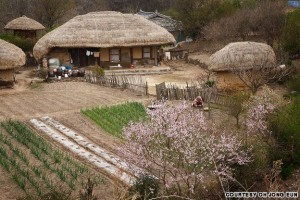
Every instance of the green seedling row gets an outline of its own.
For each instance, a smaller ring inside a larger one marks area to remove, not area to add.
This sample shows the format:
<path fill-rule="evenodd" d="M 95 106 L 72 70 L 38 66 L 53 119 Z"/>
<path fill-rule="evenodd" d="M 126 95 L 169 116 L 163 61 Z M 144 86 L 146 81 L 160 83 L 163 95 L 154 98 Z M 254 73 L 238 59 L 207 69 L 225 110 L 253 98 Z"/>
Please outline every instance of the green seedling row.
<path fill-rule="evenodd" d="M 12 175 L 12 179 L 16 182 L 19 187 L 27 193 L 28 192 L 25 187 L 25 181 L 27 178 L 27 180 L 35 190 L 40 197 L 43 194 L 41 186 L 36 179 L 41 177 L 41 170 L 37 167 L 29 164 L 28 158 L 26 156 L 19 148 L 15 147 L 13 147 L 11 141 L 5 136 L 0 132 L 0 145 L 2 142 L 2 145 L 7 145 L 12 152 L 14 156 L 10 157 L 8 157 L 6 151 L 4 154 L 4 150 L 5 149 L 1 148 L 0 152 L 2 160 L 1 164 L 3 165 L 3 162 L 7 163 L 3 166 L 6 169 L 10 164 L 9 168 L 14 170 L 14 174 Z M 27 167 L 27 168 L 22 167 L 20 162 L 16 162 L 18 157 Z M 37 176 L 32 176 L 30 171 L 31 171 L 35 174 L 37 174 Z M 13 170 L 7 170 L 9 172 Z"/>
<path fill-rule="evenodd" d="M 10 175 L 17 185 L 27 194 L 32 195 L 32 190 L 34 190 L 38 196 L 41 196 L 48 191 L 56 189 L 60 185 L 64 185 L 68 187 L 72 190 L 76 190 L 82 181 L 80 178 L 84 175 L 89 176 L 90 172 L 86 166 L 73 159 L 66 153 L 59 150 L 53 146 L 46 140 L 28 128 L 24 123 L 17 121 L 10 121 L 1 122 L 0 127 L 0 167 L 2 166 Z M 34 156 L 37 160 L 38 163 L 33 164 L 27 156 L 28 155 Z M 54 183 L 53 175 L 51 179 L 49 174 L 56 174 L 57 178 Z M 26 153 L 22 152 L 26 149 Z"/>
<path fill-rule="evenodd" d="M 61 151 L 53 149 L 48 142 L 28 129 L 25 125 L 19 122 L 11 121 L 6 122 L 8 123 L 2 123 L 2 124 L 8 133 L 12 136 L 19 142 L 27 147 L 35 157 L 43 163 L 46 168 L 51 170 L 55 172 L 60 179 L 62 178 L 61 173 L 59 173 L 60 168 L 55 168 L 51 167 L 53 162 L 56 164 L 61 164 L 62 160 L 69 156 L 65 155 Z M 68 165 L 72 168 L 67 171 L 72 171 L 73 168 L 80 172 L 84 172 L 83 168 L 85 168 L 83 166 L 75 165 L 76 166 Z M 49 157 L 51 159 L 46 159 Z M 72 160 L 70 159 L 72 158 L 68 159 L 66 160 Z M 65 180 L 64 178 L 61 180 Z"/>
<path fill-rule="evenodd" d="M 82 110 L 81 112 L 92 120 L 97 124 L 103 129 L 110 134 L 117 137 L 122 138 L 122 132 L 123 128 L 129 124 L 131 122 L 135 122 L 141 120 L 145 120 L 146 118 L 146 111 L 144 107 L 141 103 L 133 102 L 126 102 L 128 103 L 112 106 L 97 107 L 95 108 Z"/>

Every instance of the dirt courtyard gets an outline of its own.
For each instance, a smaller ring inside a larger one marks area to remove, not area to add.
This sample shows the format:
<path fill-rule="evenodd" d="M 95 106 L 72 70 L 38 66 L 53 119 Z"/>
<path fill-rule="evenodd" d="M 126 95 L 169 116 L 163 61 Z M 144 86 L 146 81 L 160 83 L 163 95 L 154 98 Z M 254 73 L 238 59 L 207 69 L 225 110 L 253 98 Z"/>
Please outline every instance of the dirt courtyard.
<path fill-rule="evenodd" d="M 210 54 L 205 54 L 195 53 L 188 56 L 194 60 L 198 60 L 202 65 L 197 65 L 191 63 L 187 63 L 183 60 L 173 60 L 165 62 L 162 66 L 167 66 L 171 68 L 171 72 L 170 73 L 155 75 L 146 75 L 142 77 L 148 83 L 149 89 L 150 94 L 156 95 L 155 85 L 164 82 L 168 85 L 169 84 L 173 85 L 174 84 L 180 87 L 186 87 L 188 82 L 189 85 L 193 84 L 199 84 L 199 80 L 202 84 L 207 78 L 208 72 L 203 65 L 209 66 L 209 60 Z M 235 90 L 243 90 L 247 89 L 244 85 L 239 79 L 236 75 L 229 73 L 212 73 L 210 80 L 214 80 L 218 89 L 221 91 L 225 91 L 229 88 Z"/>

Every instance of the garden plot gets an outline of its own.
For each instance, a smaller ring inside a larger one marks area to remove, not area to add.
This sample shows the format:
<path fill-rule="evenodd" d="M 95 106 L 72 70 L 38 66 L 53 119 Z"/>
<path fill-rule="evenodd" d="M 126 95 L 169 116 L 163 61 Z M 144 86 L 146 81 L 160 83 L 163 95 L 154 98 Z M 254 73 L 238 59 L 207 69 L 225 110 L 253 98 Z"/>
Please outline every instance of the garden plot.
<path fill-rule="evenodd" d="M 14 194 L 18 190 L 13 190 L 13 192 L 3 192 L 7 194 L 1 193 L 0 199 L 11 199 L 11 195 L 15 195 L 16 198 L 27 194 L 27 195 L 40 197 L 49 192 L 59 189 L 72 191 L 75 196 L 77 192 L 79 192 L 85 183 L 84 182 L 90 177 L 92 177 L 94 183 L 97 185 L 101 183 L 97 189 L 101 189 L 107 186 L 102 177 L 92 169 L 92 171 L 78 161 L 72 158 L 67 154 L 54 147 L 50 142 L 41 137 L 31 130 L 22 122 L 9 120 L 0 123 L 0 166 L 9 175 L 11 179 L 21 190 Z M 7 183 L 2 184 L 6 185 Z"/>
<path fill-rule="evenodd" d="M 66 136 L 77 142 L 77 143 L 83 147 L 87 148 L 89 150 L 105 159 L 105 160 L 110 162 L 123 170 L 132 174 L 136 176 L 138 176 L 141 171 L 141 169 L 140 169 L 135 166 L 130 166 L 125 162 L 119 158 L 115 155 L 114 155 L 102 148 L 90 141 L 86 138 L 81 136 L 77 133 L 55 120 L 50 117 L 46 116 L 41 118 L 44 122 L 58 130 Z"/>
<path fill-rule="evenodd" d="M 64 136 L 64 135 L 50 127 L 41 121 L 34 119 L 30 120 L 34 127 L 46 134 L 67 148 L 72 152 L 78 155 L 91 163 L 102 170 L 117 178 L 123 182 L 129 185 L 133 184 L 135 180 L 135 177 L 129 173 L 124 171 L 121 166 L 127 166 L 126 162 L 121 165 L 116 166 L 110 163 L 98 155 L 96 154 L 103 153 L 105 152 L 100 150 L 102 148 L 97 149 L 98 151 L 93 150 L 93 151 L 85 149 L 89 147 L 95 149 L 96 145 L 94 145 L 85 140 L 83 137 L 78 137 L 79 135 L 63 126 L 53 120 L 53 121 L 49 118 L 45 117 L 44 120 L 52 124 L 55 128 L 59 130 L 63 130 L 63 131 L 68 137 Z M 116 158 L 112 159 L 108 153 L 104 156 L 108 158 L 113 162 L 117 162 Z M 72 136 L 75 141 L 78 141 L 79 145 L 67 138 Z"/>

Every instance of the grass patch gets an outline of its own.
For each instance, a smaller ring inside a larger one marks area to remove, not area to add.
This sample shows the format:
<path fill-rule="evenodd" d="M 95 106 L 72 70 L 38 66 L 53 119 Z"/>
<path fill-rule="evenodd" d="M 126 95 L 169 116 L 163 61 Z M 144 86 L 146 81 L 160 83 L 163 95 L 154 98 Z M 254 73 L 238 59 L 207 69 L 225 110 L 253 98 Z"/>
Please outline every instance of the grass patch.
<path fill-rule="evenodd" d="M 30 85 L 30 89 L 42 89 L 42 83 L 38 82 L 32 82 Z"/>
<path fill-rule="evenodd" d="M 92 109 L 81 110 L 81 112 L 92 120 L 97 124 L 104 130 L 115 137 L 122 138 L 122 133 L 123 127 L 127 126 L 130 122 L 134 122 L 145 119 L 147 114 L 146 115 L 146 111 L 144 107 L 141 103 L 133 102 L 126 102 L 128 103 L 112 106 L 108 106 L 92 108 Z"/>

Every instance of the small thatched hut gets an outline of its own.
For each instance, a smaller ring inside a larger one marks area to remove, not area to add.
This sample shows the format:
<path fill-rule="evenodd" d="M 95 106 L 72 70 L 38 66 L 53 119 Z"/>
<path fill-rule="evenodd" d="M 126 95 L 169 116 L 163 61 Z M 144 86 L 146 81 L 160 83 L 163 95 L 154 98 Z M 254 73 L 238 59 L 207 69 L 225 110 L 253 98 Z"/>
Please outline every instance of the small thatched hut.
<path fill-rule="evenodd" d="M 2 85 L 10 82 L 14 82 L 15 80 L 14 72 L 15 68 L 17 68 L 25 64 L 25 54 L 21 49 L 16 46 L 5 41 L 0 39 L 0 85 Z"/>
<path fill-rule="evenodd" d="M 267 67 L 276 67 L 276 56 L 271 46 L 263 43 L 251 42 L 235 42 L 227 45 L 223 48 L 210 56 L 210 61 L 208 69 L 216 73 L 218 81 L 217 81 L 220 86 L 233 87 L 243 87 L 244 85 L 238 77 L 231 73 L 232 69 L 238 71 L 238 70 L 258 68 Z"/>
<path fill-rule="evenodd" d="M 129 66 L 130 64 L 141 65 L 146 64 L 157 65 L 157 49 L 162 45 L 175 43 L 174 37 L 165 29 L 148 20 L 143 17 L 136 14 L 124 14 L 117 12 L 105 11 L 107 12 L 94 12 L 84 15 L 80 15 L 75 17 L 61 26 L 47 34 L 38 41 L 34 47 L 33 52 L 36 59 L 40 60 L 43 56 L 58 57 L 62 63 L 70 62 L 77 66 L 85 66 L 99 64 L 102 66 L 114 66 L 119 64 L 122 66 Z"/>
<path fill-rule="evenodd" d="M 14 35 L 16 35 L 27 38 L 36 38 L 37 32 L 38 30 L 42 30 L 46 28 L 43 25 L 36 21 L 32 19 L 25 16 L 23 16 L 18 18 L 17 18 L 7 23 L 4 29 L 13 31 Z"/>
<path fill-rule="evenodd" d="M 226 46 L 212 55 L 211 54 L 210 60 L 209 69 L 213 71 L 226 71 L 234 69 L 239 69 L 239 68 L 243 69 L 245 68 L 250 69 L 256 66 L 266 65 L 270 66 L 271 65 L 275 66 L 276 61 L 276 57 L 272 47 L 268 45 L 263 43 L 251 42 L 234 42 L 236 43 L 231 43 Z"/>

